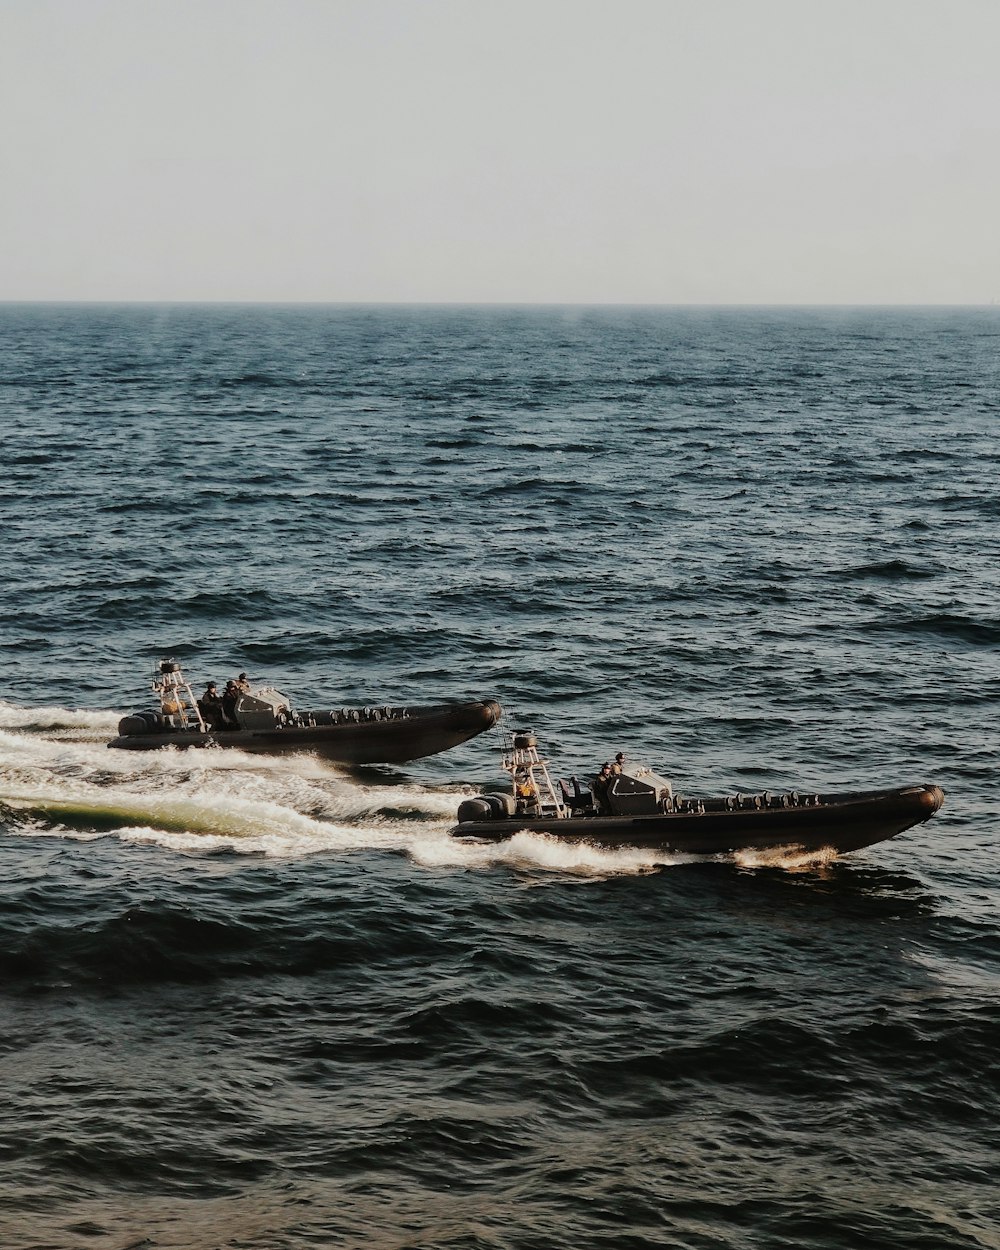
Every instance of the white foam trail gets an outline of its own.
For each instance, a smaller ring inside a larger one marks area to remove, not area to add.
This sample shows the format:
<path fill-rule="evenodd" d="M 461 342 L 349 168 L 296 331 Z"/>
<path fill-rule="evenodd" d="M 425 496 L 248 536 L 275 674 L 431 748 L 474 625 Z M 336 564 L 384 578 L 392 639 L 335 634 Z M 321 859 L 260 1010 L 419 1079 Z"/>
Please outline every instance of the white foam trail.
<path fill-rule="evenodd" d="M 369 850 L 405 853 L 417 866 L 436 870 L 454 868 L 479 871 L 500 867 L 587 879 L 647 874 L 685 859 L 643 851 L 605 851 L 595 847 L 563 843 L 543 835 L 521 833 L 504 842 L 484 844 L 450 837 L 449 825 L 412 827 L 388 822 L 382 826 L 345 827 L 316 822 L 269 832 L 244 828 L 238 837 L 207 833 L 173 833 L 147 827 L 122 828 L 115 834 L 128 842 L 157 845 L 180 852 L 230 851 L 267 857 L 295 859 L 327 853 L 346 853 Z"/>
<path fill-rule="evenodd" d="M 10 703 L 0 699 L 0 729 L 29 729 L 35 732 L 50 732 L 62 729 L 83 730 L 114 736 L 123 713 L 110 710 L 69 709 L 58 705 L 30 708 Z"/>
<path fill-rule="evenodd" d="M 460 799 L 467 791 L 458 786 L 367 782 L 312 756 L 260 756 L 229 750 L 110 751 L 106 746 L 109 726 L 114 731 L 116 715 L 54 708 L 42 710 L 62 731 L 75 720 L 91 739 L 68 741 L 39 731 L 40 711 L 0 702 L 0 799 L 20 812 L 17 825 L 29 832 L 86 841 L 111 835 L 129 843 L 154 844 L 185 855 L 226 851 L 281 859 L 369 850 L 404 853 L 420 868 L 483 870 L 500 867 L 579 880 L 650 873 L 699 858 L 638 849 L 609 850 L 524 831 L 498 843 L 450 837 Z M 813 868 L 828 857 L 785 851 L 731 857 L 742 867 Z"/>
<path fill-rule="evenodd" d="M 609 850 L 585 843 L 570 843 L 548 835 L 522 831 L 501 842 L 479 842 L 451 837 L 445 829 L 439 839 L 423 839 L 411 849 L 411 858 L 419 864 L 434 868 L 457 866 L 480 869 L 503 865 L 518 868 L 559 872 L 582 877 L 606 877 L 610 875 L 635 875 L 653 872 L 664 867 L 694 861 L 691 857 L 635 848 Z"/>
<path fill-rule="evenodd" d="M 367 848 L 405 851 L 420 838 L 428 824 L 445 829 L 453 821 L 460 795 L 459 789 L 416 784 L 364 784 L 336 767 L 309 756 L 260 756 L 231 751 L 188 751 L 124 752 L 107 750 L 105 743 L 67 742 L 39 734 L 13 731 L 0 728 L 0 800 L 18 811 L 21 825 L 35 835 L 45 832 L 82 841 L 111 834 L 127 841 L 153 842 L 175 850 L 203 852 L 225 848 L 235 852 L 288 857 Z"/>
<path fill-rule="evenodd" d="M 824 866 L 834 862 L 839 858 L 835 848 L 829 847 L 813 850 L 806 850 L 797 846 L 788 846 L 756 851 L 751 850 L 734 852 L 729 856 L 721 857 L 733 861 L 740 867 L 749 869 L 768 868 L 779 868 L 789 872 L 814 870 L 819 866 Z"/>
<path fill-rule="evenodd" d="M 0 799 L 20 813 L 29 832 L 86 841 L 109 835 L 130 843 L 151 844 L 182 853 L 229 852 L 275 858 L 293 858 L 371 850 L 406 854 L 416 865 L 430 869 L 455 868 L 482 870 L 500 866 L 582 877 L 645 873 L 682 859 L 646 851 L 607 851 L 523 831 L 500 843 L 479 843 L 450 836 L 458 796 L 455 792 L 415 786 L 368 787 L 337 778 L 333 790 L 294 776 L 287 778 L 278 798 L 273 775 L 220 774 L 190 777 L 187 783 L 160 788 L 147 784 L 137 791 L 125 785 L 99 785 L 75 778 L 34 779 L 29 785 L 8 777 L 0 779 Z M 385 815 L 410 810 L 414 818 Z"/>

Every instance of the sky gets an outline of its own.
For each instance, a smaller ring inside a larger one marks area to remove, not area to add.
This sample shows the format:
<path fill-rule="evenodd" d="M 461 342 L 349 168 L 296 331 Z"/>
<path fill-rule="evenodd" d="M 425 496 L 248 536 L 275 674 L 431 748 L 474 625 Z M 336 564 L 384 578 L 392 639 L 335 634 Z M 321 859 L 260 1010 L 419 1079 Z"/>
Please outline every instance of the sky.
<path fill-rule="evenodd" d="M 1000 300 L 1000 0 L 0 0 L 0 300 L 101 300 L 742 304 L 984 304 Z"/>

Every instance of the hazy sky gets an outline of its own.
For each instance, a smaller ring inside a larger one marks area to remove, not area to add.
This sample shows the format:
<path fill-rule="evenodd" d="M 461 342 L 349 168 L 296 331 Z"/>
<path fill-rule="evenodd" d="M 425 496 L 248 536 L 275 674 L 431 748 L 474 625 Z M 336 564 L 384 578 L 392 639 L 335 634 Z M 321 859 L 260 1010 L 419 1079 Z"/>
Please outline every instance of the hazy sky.
<path fill-rule="evenodd" d="M 0 299 L 894 303 L 986 303 L 1000 298 L 1000 0 L 0 0 Z"/>

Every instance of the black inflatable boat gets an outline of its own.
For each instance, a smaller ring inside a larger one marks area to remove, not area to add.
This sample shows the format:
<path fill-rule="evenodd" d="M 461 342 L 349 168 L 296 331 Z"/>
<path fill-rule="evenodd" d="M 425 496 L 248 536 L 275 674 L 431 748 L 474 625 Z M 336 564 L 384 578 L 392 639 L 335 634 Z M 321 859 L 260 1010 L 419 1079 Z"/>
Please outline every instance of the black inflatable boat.
<path fill-rule="evenodd" d="M 114 749 L 145 751 L 166 748 L 231 748 L 260 753 L 311 752 L 333 762 L 349 764 L 401 763 L 445 751 L 485 731 L 499 720 L 502 708 L 492 699 L 427 706 L 374 706 L 302 711 L 293 711 L 288 699 L 270 686 L 258 686 L 236 692 L 224 714 L 204 701 L 196 700 L 176 661 L 164 659 L 153 678 L 153 689 L 160 702 L 160 710 L 140 712 L 122 718 L 118 736 L 107 745 Z"/>
<path fill-rule="evenodd" d="M 529 731 L 517 731 L 502 766 L 512 778 L 512 791 L 465 799 L 458 808 L 458 823 L 451 831 L 454 836 L 501 841 L 520 831 L 543 833 L 567 842 L 586 842 L 610 849 L 628 847 L 707 855 L 747 851 L 764 852 L 787 848 L 809 852 L 850 852 L 889 838 L 931 817 L 942 805 L 945 793 L 936 785 L 918 784 L 878 790 L 812 794 L 794 792 L 729 795 L 710 799 L 677 796 L 669 782 L 646 767 L 625 763 L 598 787 L 585 789 L 551 777 L 547 762 L 538 756 L 536 737 Z"/>

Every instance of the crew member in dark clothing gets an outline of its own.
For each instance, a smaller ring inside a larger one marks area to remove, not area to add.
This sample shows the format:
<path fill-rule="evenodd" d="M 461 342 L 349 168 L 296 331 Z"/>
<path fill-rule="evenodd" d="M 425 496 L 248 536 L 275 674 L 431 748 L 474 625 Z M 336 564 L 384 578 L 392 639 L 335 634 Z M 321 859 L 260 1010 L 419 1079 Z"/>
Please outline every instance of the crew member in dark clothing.
<path fill-rule="evenodd" d="M 236 707 L 242 692 L 235 681 L 229 680 L 221 697 L 222 707 L 228 727 L 238 728 L 238 722 L 236 718 Z"/>
<path fill-rule="evenodd" d="M 595 803 L 599 813 L 608 813 L 608 788 L 613 776 L 611 764 L 606 761 L 592 783 L 591 788 Z"/>
<path fill-rule="evenodd" d="M 200 714 L 210 729 L 218 729 L 224 728 L 226 724 L 226 717 L 222 699 L 217 690 L 216 682 L 209 682 L 204 693 L 197 701 Z"/>

